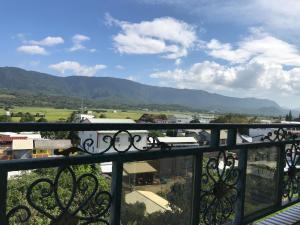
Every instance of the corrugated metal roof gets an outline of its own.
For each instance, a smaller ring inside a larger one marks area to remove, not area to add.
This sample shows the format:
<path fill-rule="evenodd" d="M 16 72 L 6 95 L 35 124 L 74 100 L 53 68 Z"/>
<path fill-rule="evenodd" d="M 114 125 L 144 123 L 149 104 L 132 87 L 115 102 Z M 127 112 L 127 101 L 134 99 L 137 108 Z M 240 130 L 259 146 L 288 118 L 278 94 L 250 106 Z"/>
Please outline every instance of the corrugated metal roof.
<path fill-rule="evenodd" d="M 35 140 L 34 143 L 34 148 L 37 149 L 43 150 L 60 149 L 66 149 L 72 147 L 72 145 L 71 140 L 65 139 L 60 139 L 56 140 Z"/>
<path fill-rule="evenodd" d="M 149 191 L 143 191 L 137 190 L 139 191 L 134 191 L 129 193 L 125 195 L 125 199 L 126 203 L 131 204 L 138 202 L 144 203 L 146 207 L 146 212 L 149 214 L 156 212 L 164 212 L 171 209 L 169 206 L 169 202 L 165 199 L 154 193 Z"/>
<path fill-rule="evenodd" d="M 197 142 L 197 140 L 193 137 L 157 137 L 158 141 L 163 143 L 170 144 L 196 144 Z"/>
<path fill-rule="evenodd" d="M 149 163 L 144 161 L 139 161 L 141 162 L 125 163 L 123 167 L 125 173 L 130 174 L 148 173 L 153 173 L 157 171 L 156 169 L 152 167 Z"/>
<path fill-rule="evenodd" d="M 13 140 L 12 143 L 12 150 L 28 150 L 33 149 L 33 140 L 29 139 L 25 139 L 27 140 Z"/>
<path fill-rule="evenodd" d="M 8 136 L 4 135 L 2 136 L 0 136 L 0 142 L 12 142 L 14 140 L 24 140 L 28 138 L 24 136 L 23 138 L 23 136 L 13 137 Z"/>

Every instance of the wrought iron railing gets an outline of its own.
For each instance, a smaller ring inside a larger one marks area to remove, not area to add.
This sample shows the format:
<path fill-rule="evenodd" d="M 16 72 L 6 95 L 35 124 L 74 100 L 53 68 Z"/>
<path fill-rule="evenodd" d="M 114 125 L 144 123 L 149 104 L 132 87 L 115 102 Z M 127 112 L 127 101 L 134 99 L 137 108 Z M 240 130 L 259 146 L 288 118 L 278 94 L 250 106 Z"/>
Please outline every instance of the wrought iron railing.
<path fill-rule="evenodd" d="M 84 140 L 73 140 L 73 147 L 62 151 L 55 151 L 62 157 L 55 157 L 19 160 L 0 160 L 0 224 L 72 224 L 152 224 L 143 219 L 147 217 L 159 224 L 247 224 L 299 202 L 300 185 L 299 185 L 300 139 L 294 135 L 294 130 L 300 129 L 300 125 L 286 124 L 58 124 L 36 123 L 1 123 L 0 132 L 7 131 L 19 132 L 24 131 L 69 131 L 74 134 L 79 131 L 116 131 L 113 135 L 105 134 L 101 140 L 107 146 L 99 152 L 94 151 L 95 140 L 88 138 Z M 210 134 L 210 141 L 209 145 L 173 146 L 160 142 L 151 131 L 184 130 L 187 129 L 209 130 Z M 250 129 L 261 129 L 273 128 L 261 140 L 249 143 L 237 143 L 239 131 L 246 132 Z M 125 196 L 124 192 L 131 193 L 137 190 L 146 195 L 148 201 L 152 197 L 161 208 L 153 214 L 147 206 L 139 205 L 138 199 L 134 205 L 130 194 Z M 124 172 L 129 166 L 142 161 L 150 168 L 139 177 L 135 174 L 131 180 L 129 168 L 125 179 Z M 132 130 L 149 130 L 147 145 L 142 148 L 138 145 L 142 137 Z M 110 176 L 102 174 L 97 165 L 106 162 L 112 162 L 112 170 Z M 116 145 L 118 135 L 128 135 L 128 146 L 121 149 Z M 12 188 L 11 183 L 26 176 L 35 174 L 31 179 L 13 185 L 23 187 L 17 190 Z M 227 143 L 220 146 L 220 133 L 224 129 L 227 133 Z M 16 178 L 8 176 L 11 171 L 27 171 Z M 21 190 L 18 201 L 10 200 Z M 156 175 L 158 163 L 159 168 L 165 166 L 164 170 Z M 143 211 L 141 218 L 136 214 L 141 207 Z M 81 165 L 89 165 L 87 169 L 81 169 Z"/>

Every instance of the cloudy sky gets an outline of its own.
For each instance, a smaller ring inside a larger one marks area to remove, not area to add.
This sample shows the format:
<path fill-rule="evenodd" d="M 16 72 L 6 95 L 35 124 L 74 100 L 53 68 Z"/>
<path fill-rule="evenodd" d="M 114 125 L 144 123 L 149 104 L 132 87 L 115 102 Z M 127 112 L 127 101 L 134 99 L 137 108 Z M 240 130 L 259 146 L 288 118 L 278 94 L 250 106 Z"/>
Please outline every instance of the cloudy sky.
<path fill-rule="evenodd" d="M 0 66 L 15 66 L 62 76 L 76 75 L 89 76 L 108 76 L 128 79 L 147 84 L 182 88 L 199 89 L 231 96 L 269 98 L 286 107 L 293 108 L 300 108 L 300 0 L 132 0 L 107 1 L 97 0 L 21 0 L 0 0 L 1 5 L 0 10 Z"/>

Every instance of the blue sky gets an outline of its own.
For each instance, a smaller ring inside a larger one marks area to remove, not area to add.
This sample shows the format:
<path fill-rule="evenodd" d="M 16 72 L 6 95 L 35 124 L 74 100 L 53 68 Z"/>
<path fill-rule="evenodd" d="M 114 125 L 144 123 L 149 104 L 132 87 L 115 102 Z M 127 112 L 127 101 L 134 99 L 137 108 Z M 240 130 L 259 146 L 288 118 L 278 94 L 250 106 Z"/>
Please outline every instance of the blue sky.
<path fill-rule="evenodd" d="M 231 96 L 269 98 L 284 106 L 293 108 L 300 107 L 299 95 L 300 85 L 300 43 L 299 38 L 300 2 L 296 0 L 243 0 L 239 1 L 205 0 L 127 0 L 114 1 L 86 0 L 21 0 L 0 0 L 0 37 L 0 66 L 14 66 L 61 76 L 77 75 L 88 76 L 107 76 L 124 78 L 147 84 L 183 88 L 199 89 Z"/>

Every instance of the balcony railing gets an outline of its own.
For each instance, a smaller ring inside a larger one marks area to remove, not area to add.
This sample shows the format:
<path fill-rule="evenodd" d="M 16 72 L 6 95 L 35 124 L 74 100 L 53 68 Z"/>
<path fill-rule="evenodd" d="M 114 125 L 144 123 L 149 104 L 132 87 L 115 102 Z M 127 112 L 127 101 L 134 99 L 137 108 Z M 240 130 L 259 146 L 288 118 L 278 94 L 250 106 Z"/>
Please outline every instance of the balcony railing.
<path fill-rule="evenodd" d="M 299 202 L 299 169 L 300 140 L 294 131 L 300 129 L 300 125 L 286 124 L 64 124 L 30 123 L 1 123 L 0 132 L 9 131 L 13 132 L 30 131 L 68 131 L 73 133 L 73 147 L 55 153 L 61 157 L 36 158 L 21 160 L 0 160 L 0 224 L 72 224 L 111 224 L 115 225 L 140 224 L 243 224 L 250 223 Z M 201 130 L 210 132 L 209 144 L 187 145 L 172 145 L 158 141 L 153 131 L 181 130 Z M 249 129 L 268 129 L 273 128 L 266 135 L 256 142 L 244 143 L 237 142 L 240 131 L 247 133 Z M 104 135 L 98 144 L 93 138 L 78 140 L 78 133 L 82 131 L 115 131 L 113 135 Z M 146 145 L 141 148 L 139 144 L 142 138 L 138 132 L 131 131 L 145 130 L 149 131 Z M 112 171 L 107 175 L 96 165 L 112 162 Z M 116 140 L 122 135 L 127 136 L 128 146 L 119 148 Z M 226 144 L 220 144 L 220 134 L 223 130 L 227 132 Z M 18 176 L 10 176 L 11 171 L 25 171 Z M 100 145 L 104 143 L 105 149 L 95 151 L 96 144 Z M 21 179 L 28 176 L 27 180 Z"/>

